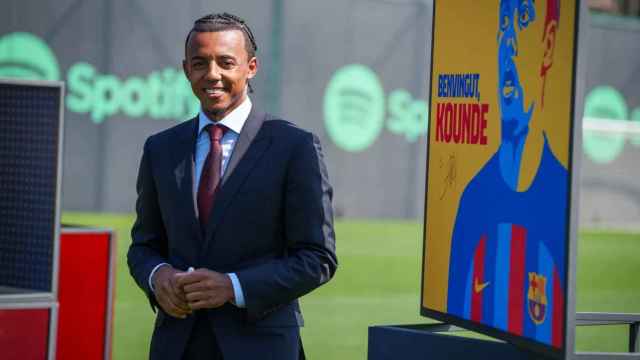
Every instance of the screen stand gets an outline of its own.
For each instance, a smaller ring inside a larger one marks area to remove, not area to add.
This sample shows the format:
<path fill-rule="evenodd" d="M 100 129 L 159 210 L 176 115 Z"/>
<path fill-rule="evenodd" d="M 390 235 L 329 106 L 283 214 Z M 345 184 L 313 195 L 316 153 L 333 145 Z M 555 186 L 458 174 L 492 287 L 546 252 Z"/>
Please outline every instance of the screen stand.
<path fill-rule="evenodd" d="M 606 353 L 600 352 L 596 353 L 584 352 L 576 352 L 573 359 L 604 359 L 640 359 L 640 314 L 610 313 L 584 312 L 580 312 L 576 314 L 576 326 L 595 326 L 618 325 L 629 325 L 628 353 Z"/>
<path fill-rule="evenodd" d="M 445 323 L 430 324 L 401 325 L 389 326 L 370 326 L 368 333 L 368 360 L 398 359 L 409 360 L 417 359 L 482 360 L 508 359 L 515 360 L 525 360 L 540 359 L 540 356 L 529 353 L 510 344 L 500 341 L 458 336 L 465 330 Z"/>

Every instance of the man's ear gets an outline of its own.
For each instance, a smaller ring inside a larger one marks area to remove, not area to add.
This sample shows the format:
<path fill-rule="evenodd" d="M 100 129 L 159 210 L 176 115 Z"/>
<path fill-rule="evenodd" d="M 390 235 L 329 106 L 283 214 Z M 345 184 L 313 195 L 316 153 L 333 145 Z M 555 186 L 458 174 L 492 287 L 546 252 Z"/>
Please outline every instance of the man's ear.
<path fill-rule="evenodd" d="M 552 67 L 553 63 L 553 59 L 556 40 L 557 30 L 557 20 L 552 20 L 546 23 L 543 41 L 544 52 L 540 72 L 540 76 L 542 77 L 541 108 L 544 108 L 544 103 L 545 87 L 547 71 Z"/>
<path fill-rule="evenodd" d="M 182 61 L 182 65 L 183 71 L 188 80 L 189 77 L 189 72 L 188 65 L 186 59 Z"/>
<path fill-rule="evenodd" d="M 248 64 L 249 69 L 248 78 L 251 79 L 256 76 L 259 66 L 259 65 L 257 57 L 253 56 L 249 61 Z"/>
<path fill-rule="evenodd" d="M 541 69 L 541 75 L 545 76 L 548 69 L 552 67 L 553 61 L 554 51 L 556 42 L 557 28 L 557 20 L 551 20 L 546 24 L 545 31 L 543 39 L 544 52 L 542 64 Z"/>

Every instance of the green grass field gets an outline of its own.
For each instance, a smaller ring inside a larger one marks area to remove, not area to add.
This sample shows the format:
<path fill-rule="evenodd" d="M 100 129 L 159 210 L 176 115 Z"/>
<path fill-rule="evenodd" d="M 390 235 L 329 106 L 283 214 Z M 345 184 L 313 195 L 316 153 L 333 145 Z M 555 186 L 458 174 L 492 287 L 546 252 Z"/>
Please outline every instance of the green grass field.
<path fill-rule="evenodd" d="M 302 299 L 302 304 L 306 325 L 301 332 L 309 359 L 366 359 L 368 325 L 424 323 L 429 320 L 419 316 L 419 297 L 422 250 L 422 225 L 414 222 L 388 221 L 338 221 L 336 227 L 339 268 L 335 278 L 328 284 Z M 637 277 L 640 272 L 640 234 L 605 232 L 585 232 L 580 235 L 578 270 L 578 311 L 640 312 L 640 282 Z M 133 216 L 119 215 L 64 213 L 63 223 L 94 225 L 111 228 L 117 232 L 118 259 L 117 266 L 114 341 L 114 360 L 147 358 L 153 315 L 143 295 L 128 274 L 125 255 L 130 241 L 129 232 Z M 627 344 L 627 328 L 621 326 L 578 328 L 578 349 L 582 351 L 625 351 Z"/>

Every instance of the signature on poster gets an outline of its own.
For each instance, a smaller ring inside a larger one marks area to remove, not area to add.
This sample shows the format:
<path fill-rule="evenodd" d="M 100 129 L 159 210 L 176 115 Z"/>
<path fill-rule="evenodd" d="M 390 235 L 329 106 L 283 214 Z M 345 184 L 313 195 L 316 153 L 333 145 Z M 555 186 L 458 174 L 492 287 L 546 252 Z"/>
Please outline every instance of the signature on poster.
<path fill-rule="evenodd" d="M 440 168 L 446 170 L 442 172 L 446 175 L 443 180 L 444 185 L 443 190 L 440 197 L 440 201 L 444 198 L 448 190 L 453 189 L 455 186 L 457 175 L 457 171 L 456 158 L 455 153 L 451 153 L 446 160 L 441 157 L 440 160 Z"/>

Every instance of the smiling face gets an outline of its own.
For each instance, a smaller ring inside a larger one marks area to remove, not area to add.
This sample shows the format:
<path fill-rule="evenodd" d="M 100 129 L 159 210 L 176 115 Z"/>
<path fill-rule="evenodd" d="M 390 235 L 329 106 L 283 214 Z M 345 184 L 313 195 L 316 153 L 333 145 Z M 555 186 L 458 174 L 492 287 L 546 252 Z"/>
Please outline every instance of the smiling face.
<path fill-rule="evenodd" d="M 188 41 L 186 51 L 186 58 L 183 62 L 183 69 L 191 85 L 193 92 L 200 101 L 203 110 L 207 116 L 213 120 L 220 120 L 241 104 L 247 95 L 247 81 L 255 76 L 258 66 L 256 57 L 249 58 L 245 45 L 245 39 L 243 34 L 239 29 L 213 32 L 193 32 Z"/>
<path fill-rule="evenodd" d="M 498 91 L 502 125 L 502 138 L 508 138 L 520 135 L 527 130 L 529 121 L 534 110 L 539 105 L 535 98 L 541 94 L 542 79 L 540 69 L 544 56 L 544 48 L 542 38 L 544 34 L 543 28 L 544 22 L 542 1 L 528 0 L 501 0 L 500 5 L 498 36 L 498 70 L 499 76 Z"/>

